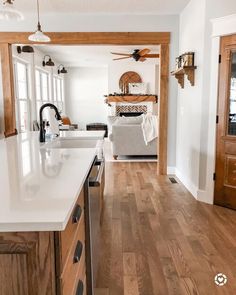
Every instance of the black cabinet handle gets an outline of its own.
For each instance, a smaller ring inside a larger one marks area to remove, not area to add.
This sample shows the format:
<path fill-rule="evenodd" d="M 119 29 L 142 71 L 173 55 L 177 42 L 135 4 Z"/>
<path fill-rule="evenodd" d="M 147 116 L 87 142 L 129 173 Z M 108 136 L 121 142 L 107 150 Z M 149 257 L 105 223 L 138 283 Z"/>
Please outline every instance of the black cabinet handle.
<path fill-rule="evenodd" d="M 96 163 L 95 161 L 94 166 L 100 166 L 99 170 L 98 171 L 97 176 L 94 178 L 89 178 L 89 186 L 92 187 L 99 187 L 101 184 L 102 177 L 104 169 L 104 167 L 105 165 L 103 160 L 96 160 Z"/>
<path fill-rule="evenodd" d="M 74 210 L 72 219 L 72 223 L 78 223 L 82 214 L 82 207 L 81 209 L 80 205 L 77 205 L 75 209 Z"/>
<path fill-rule="evenodd" d="M 82 254 L 83 246 L 82 242 L 80 241 L 78 241 L 76 247 L 73 260 L 73 263 L 78 263 L 80 260 Z"/>
<path fill-rule="evenodd" d="M 83 283 L 80 279 L 78 285 L 76 292 L 76 295 L 83 295 L 84 287 Z"/>

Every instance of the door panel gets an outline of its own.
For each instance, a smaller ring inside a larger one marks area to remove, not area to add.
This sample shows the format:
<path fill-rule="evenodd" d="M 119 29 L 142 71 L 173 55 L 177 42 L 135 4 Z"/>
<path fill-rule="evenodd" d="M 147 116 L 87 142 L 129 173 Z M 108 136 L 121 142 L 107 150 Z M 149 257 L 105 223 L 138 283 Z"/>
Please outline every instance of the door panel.
<path fill-rule="evenodd" d="M 220 72 L 219 87 L 218 110 L 219 121 L 217 127 L 217 138 L 216 161 L 216 171 L 215 194 L 214 202 L 219 205 L 231 208 L 236 210 L 236 35 L 223 37 L 221 40 L 221 57 Z"/>

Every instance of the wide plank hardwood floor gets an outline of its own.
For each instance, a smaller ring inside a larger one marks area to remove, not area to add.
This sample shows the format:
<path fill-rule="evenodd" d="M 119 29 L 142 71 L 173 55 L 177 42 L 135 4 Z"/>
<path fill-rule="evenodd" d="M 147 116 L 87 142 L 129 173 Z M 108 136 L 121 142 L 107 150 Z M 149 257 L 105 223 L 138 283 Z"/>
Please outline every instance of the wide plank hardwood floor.
<path fill-rule="evenodd" d="M 202 295 L 236 295 L 236 211 L 197 202 L 181 184 L 172 184 L 167 176 L 156 176 L 156 163 L 114 163 L 108 162 L 106 166 L 106 183 L 103 218 L 101 232 L 101 252 L 96 295 Z M 224 273 L 228 279 L 227 285 L 220 287 L 215 285 L 214 278 L 217 273 Z"/>

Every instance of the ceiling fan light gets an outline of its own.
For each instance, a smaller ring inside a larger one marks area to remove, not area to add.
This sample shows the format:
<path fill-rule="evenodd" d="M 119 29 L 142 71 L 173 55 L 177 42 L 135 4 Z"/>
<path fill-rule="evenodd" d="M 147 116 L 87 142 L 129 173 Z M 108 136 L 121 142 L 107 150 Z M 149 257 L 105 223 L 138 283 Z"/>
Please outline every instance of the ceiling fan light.
<path fill-rule="evenodd" d="M 12 2 L 5 2 L 1 8 L 0 9 L 0 20 L 15 20 L 20 21 L 24 19 L 24 18 L 23 14 L 19 11 L 15 9 Z"/>

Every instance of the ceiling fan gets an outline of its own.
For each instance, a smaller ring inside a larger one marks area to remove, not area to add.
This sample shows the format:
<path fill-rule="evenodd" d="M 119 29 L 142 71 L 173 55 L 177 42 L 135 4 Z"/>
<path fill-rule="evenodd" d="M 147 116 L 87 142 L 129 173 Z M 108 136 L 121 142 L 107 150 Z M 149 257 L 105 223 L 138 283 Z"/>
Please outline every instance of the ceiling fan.
<path fill-rule="evenodd" d="M 159 54 L 150 54 L 151 49 L 146 48 L 141 50 L 139 49 L 135 49 L 132 54 L 123 53 L 119 53 L 111 52 L 111 54 L 123 56 L 123 57 L 112 59 L 115 60 L 120 60 L 125 59 L 132 58 L 136 61 L 144 62 L 147 58 L 159 58 Z"/>

